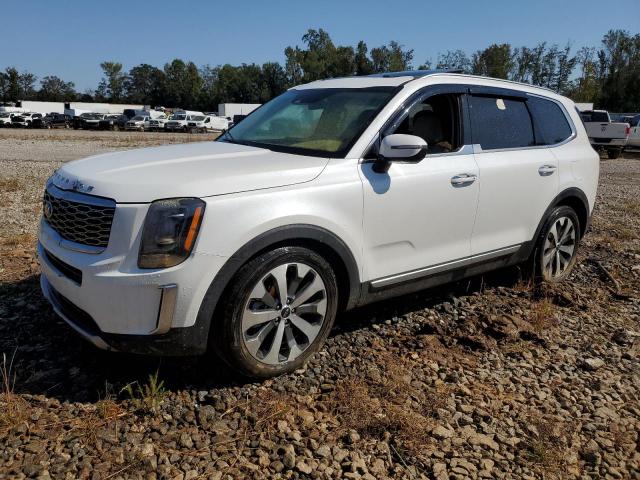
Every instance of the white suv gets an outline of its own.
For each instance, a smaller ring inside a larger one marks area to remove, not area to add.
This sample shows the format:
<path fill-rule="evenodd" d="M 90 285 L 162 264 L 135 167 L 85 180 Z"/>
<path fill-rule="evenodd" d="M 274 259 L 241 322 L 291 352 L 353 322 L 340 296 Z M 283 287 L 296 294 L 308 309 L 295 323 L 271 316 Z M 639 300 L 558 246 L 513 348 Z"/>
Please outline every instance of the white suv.
<path fill-rule="evenodd" d="M 510 82 L 450 73 L 416 71 L 320 81 L 293 88 L 252 113 L 216 141 L 108 153 L 63 165 L 47 183 L 38 246 L 42 267 L 41 288 L 57 313 L 84 337 L 103 349 L 155 354 L 197 354 L 213 348 L 235 371 L 260 379 L 298 368 L 325 341 L 338 311 L 521 262 L 531 266 L 536 278 L 554 282 L 565 279 L 575 263 L 577 246 L 588 226 L 596 195 L 599 162 L 572 101 L 548 90 Z"/>

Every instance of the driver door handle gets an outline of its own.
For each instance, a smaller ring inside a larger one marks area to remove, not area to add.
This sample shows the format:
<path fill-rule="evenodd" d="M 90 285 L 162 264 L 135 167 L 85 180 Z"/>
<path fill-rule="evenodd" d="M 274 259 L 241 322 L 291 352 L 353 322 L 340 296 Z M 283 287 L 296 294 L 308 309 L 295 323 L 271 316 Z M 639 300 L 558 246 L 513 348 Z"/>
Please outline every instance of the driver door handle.
<path fill-rule="evenodd" d="M 556 167 L 552 165 L 543 165 L 539 167 L 538 171 L 539 175 L 544 177 L 552 175 L 556 171 Z"/>
<path fill-rule="evenodd" d="M 464 173 L 455 176 L 451 178 L 451 185 L 455 187 L 463 187 L 468 186 L 472 184 L 477 180 L 477 176 L 473 174 Z"/>

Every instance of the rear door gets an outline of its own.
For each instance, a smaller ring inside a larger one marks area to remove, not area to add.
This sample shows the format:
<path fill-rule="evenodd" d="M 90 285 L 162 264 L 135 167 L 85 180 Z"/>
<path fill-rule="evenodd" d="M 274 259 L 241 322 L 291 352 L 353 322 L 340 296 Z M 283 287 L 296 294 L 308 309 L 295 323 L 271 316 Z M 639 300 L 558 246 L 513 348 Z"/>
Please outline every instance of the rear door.
<path fill-rule="evenodd" d="M 503 250 L 505 254 L 516 250 L 522 243 L 532 240 L 538 225 L 546 210 L 558 193 L 558 161 L 543 141 L 541 132 L 536 127 L 527 101 L 528 97 L 520 92 L 503 89 L 473 87 L 470 92 L 469 103 L 475 159 L 478 165 L 481 186 L 476 219 L 471 240 L 472 256 Z"/>

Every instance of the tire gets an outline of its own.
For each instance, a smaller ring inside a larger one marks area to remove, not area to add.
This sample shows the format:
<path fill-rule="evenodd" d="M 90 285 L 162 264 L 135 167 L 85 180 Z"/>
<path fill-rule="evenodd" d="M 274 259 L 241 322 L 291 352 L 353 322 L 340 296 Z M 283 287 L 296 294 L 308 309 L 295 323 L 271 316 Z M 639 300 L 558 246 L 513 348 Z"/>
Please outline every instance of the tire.
<path fill-rule="evenodd" d="M 559 283 L 563 281 L 570 275 L 575 264 L 579 246 L 581 227 L 577 214 L 570 206 L 558 206 L 553 209 L 546 221 L 537 240 L 530 262 L 530 267 L 529 271 L 533 273 L 535 282 Z"/>
<path fill-rule="evenodd" d="M 210 346 L 232 369 L 244 376 L 255 379 L 263 379 L 293 371 L 301 366 L 325 341 L 334 323 L 338 302 L 337 280 L 331 267 L 325 259 L 311 250 L 300 247 L 281 247 L 260 255 L 246 263 L 233 278 L 222 300 L 220 312 L 215 321 L 210 339 Z M 281 303 L 276 276 L 287 282 L 287 300 Z"/>
<path fill-rule="evenodd" d="M 608 158 L 611 159 L 615 159 L 619 158 L 622 152 L 621 149 L 608 149 L 607 152 Z"/>

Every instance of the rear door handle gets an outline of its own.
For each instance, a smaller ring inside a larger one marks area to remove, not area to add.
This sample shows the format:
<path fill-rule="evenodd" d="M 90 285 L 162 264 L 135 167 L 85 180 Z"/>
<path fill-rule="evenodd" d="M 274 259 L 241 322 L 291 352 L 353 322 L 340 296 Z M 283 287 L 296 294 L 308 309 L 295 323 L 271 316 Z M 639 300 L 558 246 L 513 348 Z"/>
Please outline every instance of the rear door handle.
<path fill-rule="evenodd" d="M 552 175 L 556 171 L 556 167 L 552 165 L 542 165 L 538 170 L 539 175 L 544 177 Z"/>
<path fill-rule="evenodd" d="M 477 175 L 464 173 L 465 174 L 460 174 L 455 176 L 451 178 L 451 185 L 455 187 L 461 187 L 468 186 L 472 184 L 476 181 Z"/>

